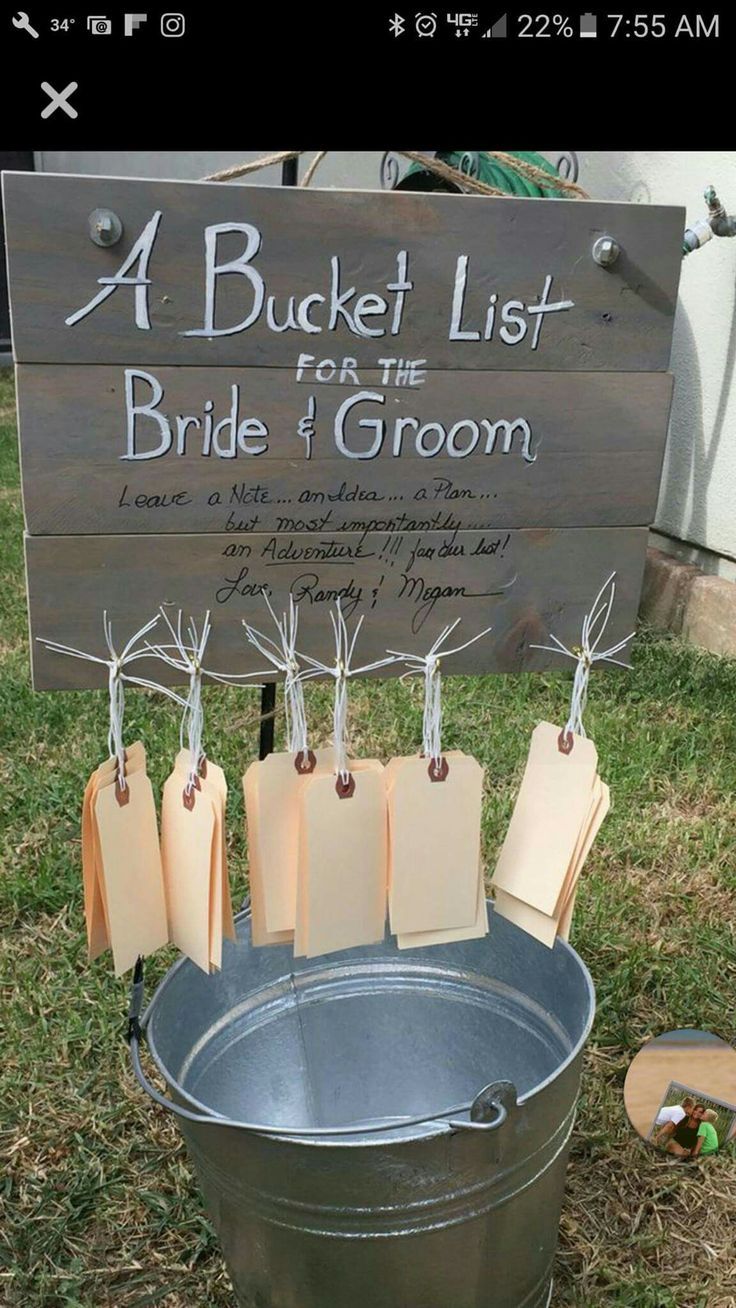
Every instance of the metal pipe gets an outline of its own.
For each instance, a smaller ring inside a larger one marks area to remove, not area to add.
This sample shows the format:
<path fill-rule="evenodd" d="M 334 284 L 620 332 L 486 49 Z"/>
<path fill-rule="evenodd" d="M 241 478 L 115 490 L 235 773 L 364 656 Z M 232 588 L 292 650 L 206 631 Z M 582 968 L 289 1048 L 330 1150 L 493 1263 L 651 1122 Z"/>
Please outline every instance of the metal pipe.
<path fill-rule="evenodd" d="M 685 231 L 683 241 L 683 256 L 701 247 L 715 236 L 722 237 L 736 237 L 736 215 L 728 215 L 723 204 L 718 197 L 712 185 L 705 189 L 704 196 L 708 211 L 707 216 L 699 219 Z"/>
<path fill-rule="evenodd" d="M 262 762 L 274 749 L 275 727 L 274 718 L 276 703 L 276 687 L 275 682 L 266 682 L 263 687 L 261 693 L 259 742 L 259 758 Z M 296 186 L 298 182 L 298 158 L 294 157 L 285 161 L 282 165 L 281 182 L 282 186 Z"/>

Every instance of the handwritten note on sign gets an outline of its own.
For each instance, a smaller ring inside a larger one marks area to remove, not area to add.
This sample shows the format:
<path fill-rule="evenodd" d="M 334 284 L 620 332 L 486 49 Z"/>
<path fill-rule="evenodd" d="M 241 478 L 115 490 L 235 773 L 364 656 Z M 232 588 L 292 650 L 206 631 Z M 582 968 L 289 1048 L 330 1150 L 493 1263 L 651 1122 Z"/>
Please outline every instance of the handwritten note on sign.
<path fill-rule="evenodd" d="M 32 631 L 79 643 L 81 628 L 93 635 L 103 606 L 117 617 L 142 618 L 144 603 L 212 607 L 223 653 L 234 671 L 248 666 L 238 624 L 262 612 L 261 594 L 300 599 L 315 635 L 334 596 L 370 617 L 377 645 L 422 643 L 438 622 L 457 616 L 495 627 L 480 656 L 487 671 L 544 664 L 527 646 L 546 635 L 548 615 L 578 624 L 586 592 L 614 567 L 622 583 L 621 623 L 630 629 L 638 598 L 648 524 L 653 517 L 671 393 L 667 367 L 680 263 L 681 211 L 674 208 L 415 194 L 362 194 L 6 173 L 4 182 L 15 356 L 17 360 Z M 37 687 L 92 684 L 94 665 L 64 666 L 33 649 Z M 88 239 L 88 213 L 102 205 L 118 213 L 125 231 L 119 244 L 103 250 Z M 589 252 L 601 230 L 614 235 L 623 252 L 613 269 L 599 269 Z"/>

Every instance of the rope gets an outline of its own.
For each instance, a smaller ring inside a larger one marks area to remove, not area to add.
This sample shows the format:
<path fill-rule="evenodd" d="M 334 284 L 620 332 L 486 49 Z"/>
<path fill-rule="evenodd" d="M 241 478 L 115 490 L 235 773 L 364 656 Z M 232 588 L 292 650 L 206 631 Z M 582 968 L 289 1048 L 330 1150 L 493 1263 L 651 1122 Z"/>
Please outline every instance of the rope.
<path fill-rule="evenodd" d="M 635 634 L 635 631 L 602 652 L 598 648 L 607 628 L 612 613 L 616 591 L 614 571 L 600 589 L 590 610 L 583 619 L 580 646 L 566 647 L 556 635 L 550 633 L 551 646 L 531 644 L 529 648 L 563 654 L 576 662 L 569 714 L 561 735 L 565 740 L 571 740 L 573 735 L 586 738 L 583 716 L 586 706 L 590 673 L 594 663 L 604 661 L 624 667 L 629 666 L 614 656 L 622 651 Z"/>
<path fill-rule="evenodd" d="M 510 198 L 507 192 L 466 174 L 440 160 L 416 151 L 397 150 L 393 152 L 406 158 L 443 179 L 460 187 L 463 191 L 503 198 Z M 505 168 L 513 171 L 542 188 L 552 187 L 573 197 L 589 199 L 589 195 L 579 184 L 542 169 L 505 152 L 495 151 L 484 151 L 487 155 Z M 306 151 L 282 151 L 230 167 L 205 176 L 202 181 L 225 182 L 248 175 L 263 168 L 280 164 L 302 156 Z M 308 187 L 328 151 L 318 151 L 311 161 L 300 183 L 300 187 Z"/>
<path fill-rule="evenodd" d="M 530 181 L 543 188 L 553 187 L 581 198 L 590 199 L 588 193 L 577 183 L 548 172 L 526 161 L 520 160 L 505 152 L 491 151 L 484 151 L 488 156 L 494 159 L 504 167 L 513 170 Z"/>
<path fill-rule="evenodd" d="M 272 665 L 285 676 L 284 693 L 284 706 L 286 723 L 287 751 L 306 759 L 308 752 L 308 730 L 303 689 L 296 647 L 298 628 L 298 606 L 291 595 L 289 599 L 289 613 L 278 618 L 265 592 L 263 598 L 276 627 L 279 639 L 278 644 L 243 620 L 243 625 L 248 640 Z"/>
<path fill-rule="evenodd" d="M 266 167 L 280 164 L 301 156 L 306 151 L 282 151 L 253 161 L 241 163 L 206 176 L 202 179 L 203 181 L 224 182 L 252 173 Z"/>
<path fill-rule="evenodd" d="M 407 664 L 409 669 L 401 679 L 421 672 L 424 677 L 423 737 L 422 754 L 430 759 L 435 768 L 439 768 L 442 761 L 441 734 L 442 722 L 441 687 L 441 660 L 463 651 L 489 633 L 493 628 L 488 627 L 461 645 L 449 650 L 442 650 L 444 642 L 460 623 L 462 619 L 458 618 L 444 628 L 425 656 L 388 649 L 388 653 Z"/>
<path fill-rule="evenodd" d="M 147 642 L 142 648 L 137 645 L 158 624 L 158 616 L 148 622 L 128 640 L 119 657 L 113 644 L 112 623 L 105 609 L 103 613 L 103 631 L 109 654 L 109 660 L 42 637 L 35 637 L 47 650 L 106 666 L 108 670 L 109 722 L 108 742 L 109 753 L 117 758 L 118 785 L 121 791 L 126 790 L 123 732 L 125 706 L 124 695 L 124 684 L 128 683 L 160 692 L 184 707 L 186 702 L 172 690 L 148 679 L 129 675 L 123 670 L 131 663 L 148 656 L 151 647 Z"/>
<path fill-rule="evenodd" d="M 316 153 L 313 159 L 309 165 L 300 183 L 300 187 L 309 187 L 316 171 L 328 152 L 326 151 L 321 151 Z"/>
<path fill-rule="evenodd" d="M 348 700 L 348 678 L 359 676 L 396 662 L 396 658 L 391 655 L 357 668 L 352 668 L 352 660 L 359 634 L 364 620 L 364 615 L 359 618 L 350 638 L 339 598 L 335 601 L 335 612 L 329 612 L 335 640 L 335 662 L 333 667 L 302 652 L 301 659 L 313 670 L 301 674 L 300 680 L 306 680 L 321 675 L 332 676 L 334 680 L 333 723 L 334 769 L 339 781 L 344 785 L 349 782 L 347 724 Z"/>

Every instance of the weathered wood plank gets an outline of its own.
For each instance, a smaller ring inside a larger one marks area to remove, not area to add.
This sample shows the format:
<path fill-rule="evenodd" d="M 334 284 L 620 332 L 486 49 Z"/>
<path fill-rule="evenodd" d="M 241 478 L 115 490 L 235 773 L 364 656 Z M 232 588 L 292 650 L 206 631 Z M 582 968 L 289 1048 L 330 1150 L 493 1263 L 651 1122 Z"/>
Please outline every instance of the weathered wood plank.
<path fill-rule="evenodd" d="M 425 652 L 446 622 L 460 616 L 465 638 L 493 623 L 493 634 L 454 659 L 446 672 L 506 672 L 562 666 L 565 661 L 529 648 L 532 643 L 546 643 L 550 630 L 568 644 L 579 639 L 581 621 L 601 583 L 616 569 L 619 584 L 610 633 L 613 642 L 634 628 L 648 533 L 644 527 L 503 532 L 417 533 L 276 536 L 259 534 L 235 543 L 228 535 L 26 537 L 32 636 L 50 638 L 104 655 L 101 611 L 108 609 L 120 644 L 164 602 L 200 618 L 209 607 L 214 625 L 207 659 L 212 668 L 237 674 L 263 667 L 244 639 L 241 618 L 266 628 L 269 621 L 261 595 L 265 587 L 279 610 L 291 594 L 300 602 L 300 645 L 307 653 L 328 658 L 332 639 L 328 611 L 338 593 L 351 622 L 366 613 L 359 654 L 366 662 L 382 656 L 386 647 Z M 104 668 L 48 652 L 33 638 L 34 685 L 39 689 L 80 688 L 104 684 Z M 147 670 L 159 680 L 167 669 L 158 663 Z M 145 662 L 135 667 L 145 675 Z"/>
<path fill-rule="evenodd" d="M 376 366 L 380 357 L 425 358 L 430 368 L 646 371 L 667 368 L 681 261 L 682 208 L 560 200 L 499 199 L 459 195 L 325 191 L 17 173 L 6 173 L 4 187 L 14 345 L 19 361 L 273 366 L 292 367 L 302 350 L 319 358 L 353 356 L 361 366 Z M 248 223 L 252 230 L 217 234 L 213 268 L 238 259 L 252 242 L 247 276 L 235 270 L 212 278 L 215 298 L 211 327 L 219 331 L 248 326 L 217 337 L 185 334 L 205 330 L 205 226 Z M 117 287 L 103 303 L 69 326 L 65 322 L 108 288 L 97 279 L 115 277 L 149 223 L 149 262 L 132 259 L 127 275 L 151 279 L 148 287 Z M 125 225 L 121 243 L 106 250 L 88 238 L 88 216 L 97 206 L 113 209 Z M 602 232 L 614 236 L 623 251 L 613 268 L 601 269 L 590 256 L 593 243 Z M 534 306 L 571 302 L 567 308 L 537 313 Z M 455 304 L 455 334 L 476 332 L 480 338 L 450 339 Z"/>
<path fill-rule="evenodd" d="M 405 529 L 413 520 L 468 529 L 536 526 L 645 525 L 654 517 L 672 387 L 670 374 L 428 372 L 421 386 L 385 385 L 380 371 L 354 371 L 344 385 L 320 383 L 267 369 L 156 368 L 153 372 L 109 366 L 22 365 L 17 369 L 26 525 L 31 534 L 99 533 Z M 314 406 L 314 437 L 308 442 L 299 432 L 300 421 Z M 212 441 L 206 429 L 208 403 L 214 403 L 211 425 L 225 424 Z M 186 424 L 182 455 L 176 436 L 189 416 L 200 425 Z"/>

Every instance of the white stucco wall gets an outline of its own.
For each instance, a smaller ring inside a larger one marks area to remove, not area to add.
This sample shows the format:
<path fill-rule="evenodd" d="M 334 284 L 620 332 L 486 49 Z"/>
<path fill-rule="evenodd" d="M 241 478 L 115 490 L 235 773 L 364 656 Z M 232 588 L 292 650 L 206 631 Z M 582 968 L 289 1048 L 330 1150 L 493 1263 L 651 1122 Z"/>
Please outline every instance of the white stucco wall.
<path fill-rule="evenodd" d="M 672 358 L 676 381 L 671 425 L 656 522 L 663 544 L 711 571 L 736 578 L 736 389 L 733 378 L 736 349 L 736 240 L 715 239 L 684 260 Z M 730 212 L 736 212 L 736 152 L 702 152 L 593 152 L 580 154 L 580 180 L 593 198 L 686 205 L 688 223 L 704 215 L 703 190 L 712 182 Z M 143 176 L 195 178 L 246 159 L 258 158 L 265 152 L 48 152 L 38 152 L 35 165 L 41 170 Z M 320 167 L 314 183 L 321 186 L 379 187 L 382 152 L 330 152 Z M 276 185 L 280 180 L 280 168 L 271 168 L 249 176 L 248 183 Z"/>
<path fill-rule="evenodd" d="M 659 532 L 724 558 L 705 558 L 699 552 L 692 557 L 708 570 L 734 577 L 732 560 L 736 560 L 736 387 L 733 380 L 736 357 L 736 239 L 714 239 L 684 260 L 671 363 L 676 379 L 671 423 L 656 522 Z M 581 153 L 580 181 L 594 198 L 686 205 L 688 224 L 705 215 L 704 188 L 712 183 L 730 213 L 736 212 L 736 152 L 683 152 Z M 685 557 L 691 557 L 685 550 L 676 550 Z"/>

